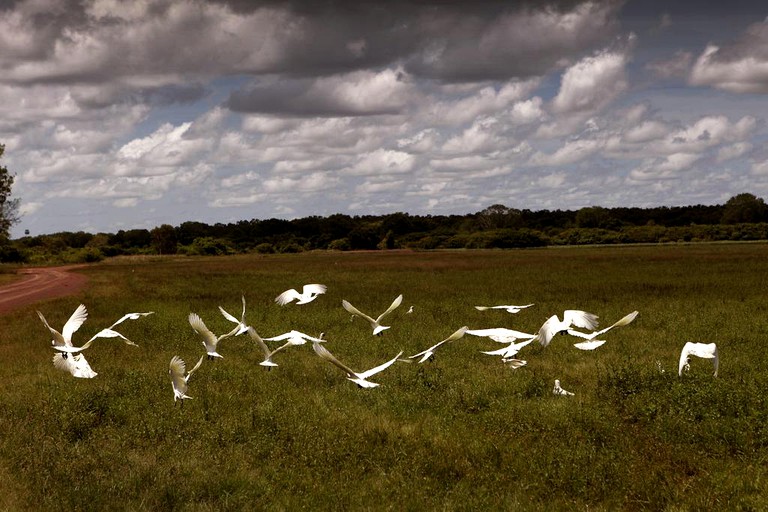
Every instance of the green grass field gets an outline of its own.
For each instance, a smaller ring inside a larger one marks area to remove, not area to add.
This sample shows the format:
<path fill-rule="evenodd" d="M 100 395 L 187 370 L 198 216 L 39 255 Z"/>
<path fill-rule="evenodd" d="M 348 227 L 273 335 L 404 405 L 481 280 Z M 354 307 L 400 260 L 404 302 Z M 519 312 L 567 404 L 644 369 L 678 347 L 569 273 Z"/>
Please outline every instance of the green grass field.
<path fill-rule="evenodd" d="M 713 510 L 765 510 L 768 506 L 767 314 L 768 247 L 764 244 L 736 244 L 489 251 L 338 253 L 110 261 L 87 268 L 90 285 L 81 295 L 43 303 L 0 318 L 3 390 L 0 399 L 0 510 Z M 475 329 L 501 326 L 534 333 L 548 316 L 577 308 L 598 314 L 604 327 L 635 309 L 641 312 L 634 323 L 606 334 L 607 344 L 593 352 L 575 350 L 572 337 L 559 336 L 546 348 L 530 345 L 519 354 L 529 365 L 514 371 L 481 351 L 502 347 L 493 341 L 468 335 L 439 349 L 433 361 L 421 365 L 398 363 L 371 379 L 382 385 L 372 390 L 359 389 L 336 368 L 316 356 L 309 343 L 274 356 L 279 367 L 268 373 L 259 364 L 262 355 L 247 336 L 222 341 L 218 349 L 225 359 L 203 365 L 190 381 L 189 402 L 175 407 L 167 368 L 172 355 L 180 355 L 191 368 L 203 350 L 186 318 L 195 311 L 216 334 L 232 329 L 216 306 L 239 315 L 241 293 L 247 298 L 247 320 L 264 338 L 295 329 L 314 335 L 324 331 L 328 350 L 355 369 L 368 369 L 404 350 L 404 357 L 421 351 L 465 325 Z M 52 368 L 49 335 L 35 313 L 38 308 L 59 329 L 81 301 L 91 314 L 74 339 L 77 346 L 127 312 L 154 311 L 153 316 L 124 323 L 117 329 L 140 345 L 137 349 L 112 339 L 98 340 L 85 353 L 98 378 L 81 380 Z M 719 377 L 713 379 L 711 362 L 693 359 L 689 374 L 677 377 L 678 353 L 686 341 L 718 342 L 721 360 Z M 367 323 L 351 317 L 341 306 L 342 298 L 376 317 L 402 292 L 405 302 L 384 323 L 392 326 L 382 338 L 373 337 Z M 327 284 L 329 292 L 308 305 L 279 307 L 272 301 L 281 291 L 314 282 Z M 531 303 L 536 305 L 518 314 L 474 310 L 474 305 Z M 576 396 L 559 398 L 550 392 L 556 377 Z"/>

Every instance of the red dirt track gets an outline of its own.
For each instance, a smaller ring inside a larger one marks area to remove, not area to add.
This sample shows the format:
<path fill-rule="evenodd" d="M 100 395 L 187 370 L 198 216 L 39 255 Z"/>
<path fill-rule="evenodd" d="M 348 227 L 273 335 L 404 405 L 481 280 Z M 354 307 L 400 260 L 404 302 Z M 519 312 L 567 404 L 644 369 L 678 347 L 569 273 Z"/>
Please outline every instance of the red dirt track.
<path fill-rule="evenodd" d="M 84 265 L 72 265 L 59 267 L 24 268 L 17 272 L 25 277 L 20 280 L 5 286 L 0 287 L 0 314 L 5 314 L 18 308 L 44 300 L 74 294 L 81 290 L 87 282 L 87 277 L 77 273 L 69 272 L 70 270 L 84 267 Z"/>

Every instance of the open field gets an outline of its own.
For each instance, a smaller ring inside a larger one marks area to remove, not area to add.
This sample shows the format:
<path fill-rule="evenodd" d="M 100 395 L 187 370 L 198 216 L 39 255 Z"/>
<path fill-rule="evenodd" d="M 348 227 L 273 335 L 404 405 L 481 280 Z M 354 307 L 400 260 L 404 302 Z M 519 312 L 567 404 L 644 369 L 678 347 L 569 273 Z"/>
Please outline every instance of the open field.
<path fill-rule="evenodd" d="M 113 261 L 87 268 L 90 286 L 77 296 L 42 303 L 0 318 L 3 392 L 0 397 L 0 510 L 490 510 L 665 510 L 765 510 L 768 506 L 767 306 L 768 246 L 760 244 L 487 251 L 339 253 Z M 598 314 L 604 327 L 635 309 L 641 313 L 634 323 L 606 334 L 607 344 L 593 352 L 576 351 L 569 336 L 559 336 L 546 348 L 530 345 L 519 354 L 529 365 L 514 371 L 481 352 L 502 346 L 470 335 L 440 348 L 433 361 L 422 365 L 398 363 L 372 379 L 382 385 L 372 390 L 359 389 L 305 344 L 274 356 L 279 367 L 269 373 L 257 364 L 262 355 L 246 335 L 220 343 L 221 361 L 205 362 L 190 382 L 191 401 L 175 407 L 167 369 L 172 355 L 180 355 L 191 368 L 203 351 L 186 319 L 196 311 L 216 334 L 232 329 L 216 306 L 239 315 L 241 292 L 248 302 L 247 320 L 264 337 L 295 329 L 314 335 L 325 332 L 328 349 L 355 369 L 368 369 L 404 350 L 407 356 L 423 350 L 465 325 L 471 328 L 506 327 L 532 333 L 552 314 L 578 308 Z M 48 334 L 35 313 L 36 307 L 59 329 L 81 301 L 91 315 L 74 337 L 76 346 L 127 312 L 155 310 L 155 315 L 123 324 L 117 329 L 140 345 L 133 348 L 115 340 L 99 340 L 85 353 L 98 378 L 78 380 L 53 368 Z M 713 379 L 710 361 L 693 360 L 689 374 L 677 377 L 678 356 L 685 341 L 718 342 L 721 360 L 719 377 Z M 405 302 L 384 323 L 393 327 L 380 338 L 372 337 L 368 323 L 351 317 L 340 305 L 343 298 L 375 317 L 401 292 Z M 328 284 L 328 293 L 308 305 L 279 307 L 272 301 L 279 292 L 313 282 Z M 474 305 L 531 303 L 536 305 L 518 314 L 474 310 Z M 576 396 L 558 398 L 550 393 L 556 377 Z"/>

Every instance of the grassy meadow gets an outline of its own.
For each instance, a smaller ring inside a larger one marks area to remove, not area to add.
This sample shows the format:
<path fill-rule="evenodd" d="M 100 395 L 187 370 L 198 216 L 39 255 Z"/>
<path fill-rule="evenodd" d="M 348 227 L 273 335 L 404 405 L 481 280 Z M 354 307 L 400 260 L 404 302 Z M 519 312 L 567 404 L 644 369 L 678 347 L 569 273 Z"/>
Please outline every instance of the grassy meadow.
<path fill-rule="evenodd" d="M 205 258 L 121 259 L 87 267 L 90 287 L 76 296 L 41 303 L 0 318 L 0 380 L 0 510 L 712 510 L 768 510 L 768 313 L 765 299 L 768 276 L 768 245 L 750 244 L 567 248 L 503 251 L 316 253 Z M 180 355 L 190 369 L 204 351 L 186 317 L 195 311 L 216 334 L 233 328 L 216 309 L 219 305 L 239 317 L 242 293 L 247 301 L 247 320 L 264 338 L 295 329 L 314 335 L 324 332 L 328 350 L 357 371 L 368 369 L 403 351 L 405 356 L 421 351 L 466 325 L 472 329 L 505 327 L 533 333 L 550 315 L 577 308 L 596 313 L 605 327 L 634 310 L 641 312 L 633 324 L 605 334 L 606 344 L 592 353 L 574 349 L 571 336 L 557 336 L 547 348 L 529 345 L 518 355 L 529 364 L 515 371 L 480 351 L 502 347 L 493 341 L 468 335 L 437 350 L 434 360 L 420 365 L 399 363 L 370 379 L 382 385 L 373 390 L 359 389 L 336 368 L 316 356 L 309 343 L 275 355 L 279 367 L 267 373 L 259 364 L 262 355 L 247 335 L 222 341 L 218 349 L 225 359 L 203 365 L 190 381 L 189 402 L 175 407 L 167 368 L 172 355 Z M 78 380 L 53 368 L 49 335 L 34 311 L 40 309 L 54 328 L 60 328 L 81 301 L 89 308 L 89 318 L 73 338 L 76 346 L 127 312 L 154 311 L 152 316 L 124 323 L 116 328 L 140 346 L 135 348 L 111 339 L 98 340 L 84 353 L 98 377 Z M 677 377 L 679 352 L 686 341 L 717 342 L 722 363 L 715 379 L 710 361 L 693 359 L 689 374 Z M 370 325 L 341 308 L 342 298 L 375 317 L 402 292 L 404 304 L 383 322 L 392 326 L 381 338 L 371 336 Z M 278 307 L 272 300 L 283 290 L 323 282 L 329 291 L 308 305 Z M 473 305 L 528 304 L 536 305 L 515 315 L 500 311 L 476 311 Z M 556 377 L 575 397 L 552 396 Z"/>

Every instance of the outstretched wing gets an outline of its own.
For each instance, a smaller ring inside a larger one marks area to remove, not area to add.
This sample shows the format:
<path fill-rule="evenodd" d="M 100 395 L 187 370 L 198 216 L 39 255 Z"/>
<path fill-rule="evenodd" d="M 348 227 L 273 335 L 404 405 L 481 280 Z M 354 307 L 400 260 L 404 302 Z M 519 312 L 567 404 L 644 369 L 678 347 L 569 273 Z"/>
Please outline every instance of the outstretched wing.
<path fill-rule="evenodd" d="M 56 330 L 51 327 L 50 326 L 41 312 L 37 311 L 39 317 L 49 331 L 53 337 L 52 344 L 55 346 L 71 346 L 71 342 L 66 339 Z"/>
<path fill-rule="evenodd" d="M 73 313 L 64 325 L 61 334 L 66 344 L 71 344 L 72 334 L 77 331 L 87 318 L 88 313 L 86 307 L 82 304 L 80 304 Z"/>
<path fill-rule="evenodd" d="M 120 333 L 111 329 L 107 328 L 102 330 L 97 333 L 85 344 L 80 349 L 85 349 L 92 341 L 98 338 L 113 338 L 117 337 L 122 339 L 126 344 L 133 346 L 139 346 L 130 340 Z"/>
<path fill-rule="evenodd" d="M 343 308 L 349 312 L 350 314 L 358 316 L 365 319 L 372 324 L 376 324 L 374 323 L 378 322 L 371 317 L 363 313 L 356 308 L 347 301 L 342 299 L 342 304 Z"/>
<path fill-rule="evenodd" d="M 278 305 L 282 306 L 292 301 L 297 299 L 301 299 L 301 295 L 296 289 L 290 289 L 283 292 L 275 298 L 275 301 Z"/>
<path fill-rule="evenodd" d="M 393 311 L 402 304 L 403 296 L 401 293 L 392 303 L 387 310 L 380 315 L 379 316 L 376 320 L 376 322 L 380 322 L 384 317 Z"/>
<path fill-rule="evenodd" d="M 363 372 L 356 375 L 360 378 L 365 379 L 382 371 L 390 366 L 396 362 L 398 358 L 402 355 L 402 351 L 395 356 L 395 357 L 388 361 L 382 364 Z"/>
<path fill-rule="evenodd" d="M 173 356 L 169 365 L 169 372 L 172 382 L 174 388 L 183 394 L 187 388 L 186 382 L 184 375 L 186 368 L 185 362 L 178 356 Z"/>
<path fill-rule="evenodd" d="M 307 284 L 303 286 L 303 295 L 305 296 L 322 294 L 326 293 L 327 289 L 326 285 L 320 284 Z"/>
<path fill-rule="evenodd" d="M 204 353 L 200 358 L 196 364 L 187 374 L 185 378 L 185 382 L 188 382 L 193 373 L 200 368 L 206 355 Z"/>
<path fill-rule="evenodd" d="M 571 325 L 586 329 L 595 330 L 598 326 L 598 316 L 584 311 L 576 310 L 566 310 L 563 314 L 563 322 L 567 325 Z"/>
<path fill-rule="evenodd" d="M 341 362 L 323 346 L 317 342 L 313 342 L 313 348 L 317 355 L 333 364 L 339 368 L 346 373 L 348 377 L 356 377 L 357 375 L 353 370 Z"/>
<path fill-rule="evenodd" d="M 148 315 L 154 314 L 154 312 L 146 312 L 142 313 L 130 313 L 126 314 L 110 326 L 108 329 L 111 329 L 118 325 L 126 320 L 135 320 Z"/>

